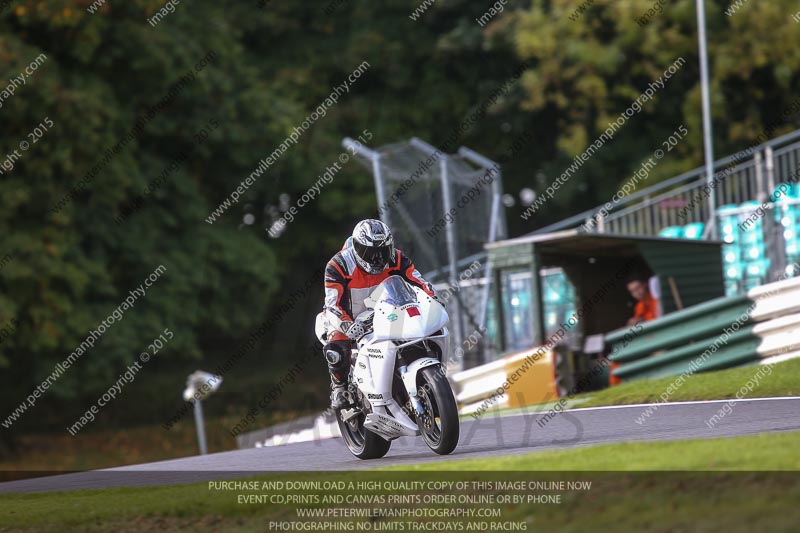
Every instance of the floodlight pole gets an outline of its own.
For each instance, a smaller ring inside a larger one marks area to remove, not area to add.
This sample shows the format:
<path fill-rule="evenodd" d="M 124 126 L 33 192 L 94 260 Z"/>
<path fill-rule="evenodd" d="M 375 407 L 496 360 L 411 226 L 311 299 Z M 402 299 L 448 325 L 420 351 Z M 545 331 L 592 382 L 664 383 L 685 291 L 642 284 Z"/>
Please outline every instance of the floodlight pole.
<path fill-rule="evenodd" d="M 197 430 L 198 442 L 201 455 L 207 455 L 207 444 L 204 426 L 204 420 L 202 408 L 202 402 L 199 398 L 194 401 L 194 414 Z"/>
<path fill-rule="evenodd" d="M 491 288 L 492 274 L 492 265 L 488 258 L 488 253 L 484 268 L 485 272 L 485 283 L 483 289 L 479 322 L 481 328 L 486 328 L 488 307 Z M 490 229 L 489 242 L 495 242 L 499 223 L 501 216 L 501 198 L 499 194 L 493 195 L 492 210 L 492 214 Z"/>
<path fill-rule="evenodd" d="M 716 237 L 716 193 L 713 187 L 714 173 L 714 164 L 713 143 L 710 102 L 709 72 L 707 46 L 705 12 L 704 0 L 696 0 L 698 32 L 699 51 L 701 72 L 702 111 L 703 121 L 705 167 L 707 184 L 710 190 L 708 204 L 711 227 L 709 235 L 712 239 Z"/>
<path fill-rule="evenodd" d="M 187 377 L 186 388 L 183 393 L 183 399 L 188 402 L 193 400 L 194 406 L 194 414 L 198 438 L 198 443 L 201 455 L 207 454 L 207 444 L 205 432 L 201 398 L 206 397 L 218 389 L 222 381 L 222 376 L 210 374 L 201 370 L 198 370 Z"/>

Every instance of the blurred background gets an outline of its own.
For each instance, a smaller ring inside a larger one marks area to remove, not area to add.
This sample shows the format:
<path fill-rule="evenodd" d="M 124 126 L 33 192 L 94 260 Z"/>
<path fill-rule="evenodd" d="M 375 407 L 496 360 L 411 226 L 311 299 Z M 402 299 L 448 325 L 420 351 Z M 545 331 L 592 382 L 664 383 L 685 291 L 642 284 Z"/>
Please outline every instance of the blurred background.
<path fill-rule="evenodd" d="M 469 2 L 462 0 L 319 1 L 254 0 L 238 2 L 135 0 L 8 0 L 0 3 L 0 416 L 0 464 L 3 470 L 74 470 L 196 454 L 193 420 L 181 395 L 189 372 L 225 368 L 223 384 L 205 405 L 209 452 L 237 447 L 229 430 L 299 363 L 303 370 L 266 409 L 258 409 L 251 427 L 262 427 L 321 410 L 328 402 L 327 372 L 321 356 L 301 363 L 313 342 L 313 319 L 323 303 L 320 271 L 360 219 L 378 216 L 375 183 L 371 170 L 352 157 L 280 231 L 269 232 L 341 156 L 345 136 L 372 150 L 415 137 L 451 153 L 463 145 L 502 163 L 504 234 L 519 236 L 606 202 L 681 124 L 689 133 L 649 174 L 647 186 L 703 165 L 701 92 L 695 0 L 638 0 Z M 714 149 L 718 156 L 729 154 L 800 127 L 799 111 L 785 112 L 800 95 L 797 1 L 748 1 L 730 15 L 730 1 L 706 1 Z M 644 107 L 532 217 L 522 217 L 532 202 L 679 56 L 687 62 Z M 16 420 L 6 418 L 162 264 L 165 272 Z M 149 349 L 152 359 L 74 436 L 67 430 Z M 285 149 L 211 222 L 208 217 L 283 143 Z M 364 63 L 369 66 L 321 114 L 318 107 Z M 475 110 L 482 110 L 479 120 L 451 135 Z M 285 141 L 305 122 L 307 126 L 292 144 Z M 509 147 L 522 137 L 524 145 L 507 158 Z M 175 335 L 150 348 L 167 329 Z"/>

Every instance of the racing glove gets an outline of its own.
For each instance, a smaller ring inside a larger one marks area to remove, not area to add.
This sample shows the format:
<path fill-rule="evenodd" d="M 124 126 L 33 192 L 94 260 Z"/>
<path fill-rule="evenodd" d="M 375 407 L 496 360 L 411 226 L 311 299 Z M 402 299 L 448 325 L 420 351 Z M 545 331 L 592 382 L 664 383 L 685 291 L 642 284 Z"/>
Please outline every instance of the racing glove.
<path fill-rule="evenodd" d="M 363 320 L 357 320 L 353 322 L 346 321 L 341 323 L 341 331 L 349 338 L 353 341 L 359 341 L 364 336 L 372 331 L 372 314 L 368 318 Z"/>

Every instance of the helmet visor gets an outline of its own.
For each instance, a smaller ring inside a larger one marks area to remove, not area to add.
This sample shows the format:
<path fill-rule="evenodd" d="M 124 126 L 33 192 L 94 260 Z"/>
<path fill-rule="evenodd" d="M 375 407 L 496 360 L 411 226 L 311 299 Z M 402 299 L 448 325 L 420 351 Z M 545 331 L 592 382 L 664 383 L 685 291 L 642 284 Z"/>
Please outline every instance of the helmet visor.
<path fill-rule="evenodd" d="M 385 267 L 390 261 L 393 247 L 391 244 L 380 246 L 367 246 L 358 242 L 354 242 L 355 251 L 362 260 L 376 269 Z"/>

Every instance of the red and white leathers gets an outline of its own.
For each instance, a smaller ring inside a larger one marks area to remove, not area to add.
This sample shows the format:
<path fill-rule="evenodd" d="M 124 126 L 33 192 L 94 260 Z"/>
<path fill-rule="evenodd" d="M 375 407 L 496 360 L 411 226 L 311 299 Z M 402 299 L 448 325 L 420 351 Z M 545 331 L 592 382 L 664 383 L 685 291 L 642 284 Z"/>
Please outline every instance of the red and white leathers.
<path fill-rule="evenodd" d="M 340 328 L 343 322 L 352 322 L 362 312 L 366 310 L 364 301 L 378 284 L 393 275 L 398 275 L 411 284 L 419 287 L 434 298 L 435 292 L 432 285 L 424 280 L 411 261 L 401 250 L 395 250 L 395 257 L 380 274 L 369 274 L 359 267 L 355 259 L 350 238 L 343 247 L 328 263 L 325 270 L 324 284 L 325 288 L 325 301 L 324 308 L 328 340 L 341 340 L 347 338 Z"/>
<path fill-rule="evenodd" d="M 342 249 L 327 264 L 324 277 L 325 297 L 324 311 L 327 340 L 325 350 L 332 376 L 338 382 L 345 382 L 350 361 L 350 340 L 342 329 L 342 325 L 349 326 L 361 312 L 367 310 L 364 301 L 379 284 L 391 275 L 399 275 L 407 282 L 420 288 L 432 297 L 436 297 L 433 286 L 422 277 L 410 259 L 399 250 L 395 250 L 394 257 L 383 271 L 377 274 L 368 274 L 357 264 L 352 246 L 352 238 L 349 238 Z M 332 348 L 342 357 L 334 362 L 326 353 Z"/>

